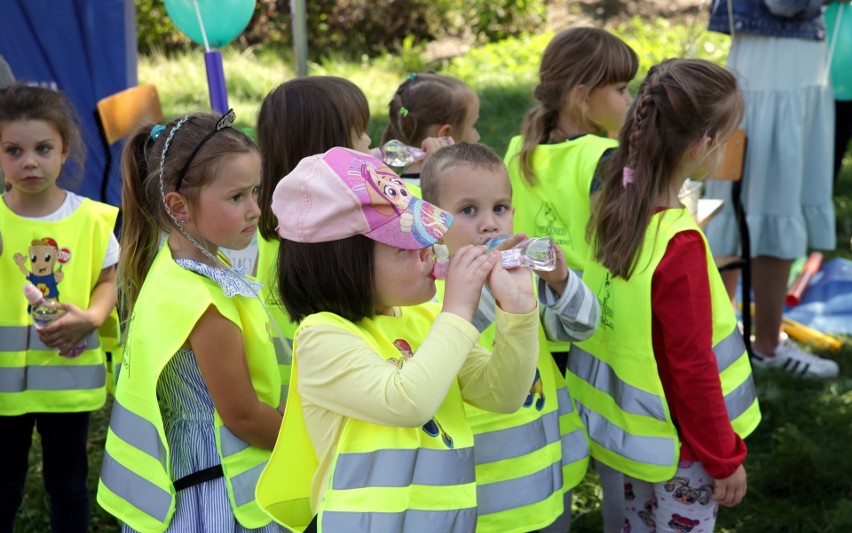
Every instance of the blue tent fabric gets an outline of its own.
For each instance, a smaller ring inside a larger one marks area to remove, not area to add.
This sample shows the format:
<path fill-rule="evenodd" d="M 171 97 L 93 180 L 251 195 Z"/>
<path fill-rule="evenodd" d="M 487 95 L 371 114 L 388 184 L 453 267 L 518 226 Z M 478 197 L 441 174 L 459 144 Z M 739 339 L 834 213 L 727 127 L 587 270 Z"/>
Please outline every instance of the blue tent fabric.
<path fill-rule="evenodd" d="M 852 334 L 852 261 L 840 258 L 836 258 L 822 265 L 821 269 L 814 277 L 804 292 L 800 303 L 785 310 L 785 316 L 824 333 L 845 334 Z"/>
<path fill-rule="evenodd" d="M 100 196 L 105 157 L 94 115 L 97 100 L 137 84 L 136 71 L 136 39 L 135 6 L 133 0 L 4 0 L 0 6 L 0 53 L 10 65 L 18 81 L 61 90 L 73 101 L 80 116 L 83 136 L 87 149 L 84 176 L 69 188 L 79 194 L 116 205 L 120 203 L 119 165 L 114 163 L 106 198 Z M 119 161 L 117 152 L 113 161 Z"/>

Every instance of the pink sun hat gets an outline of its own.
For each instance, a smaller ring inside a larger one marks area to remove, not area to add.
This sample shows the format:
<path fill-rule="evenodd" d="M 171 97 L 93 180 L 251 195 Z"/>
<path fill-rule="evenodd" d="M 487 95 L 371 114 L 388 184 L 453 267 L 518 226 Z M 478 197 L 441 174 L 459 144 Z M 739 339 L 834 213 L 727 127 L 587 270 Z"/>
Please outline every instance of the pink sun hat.
<path fill-rule="evenodd" d="M 377 242 L 403 249 L 419 249 L 427 247 L 441 240 L 452 223 L 453 217 L 448 213 L 412 195 L 401 178 L 375 157 L 345 148 L 336 147 L 324 153 L 304 158 L 291 173 L 280 180 L 273 193 L 271 210 L 278 220 L 277 233 L 283 238 L 292 241 L 310 243 L 334 241 L 361 234 Z"/>

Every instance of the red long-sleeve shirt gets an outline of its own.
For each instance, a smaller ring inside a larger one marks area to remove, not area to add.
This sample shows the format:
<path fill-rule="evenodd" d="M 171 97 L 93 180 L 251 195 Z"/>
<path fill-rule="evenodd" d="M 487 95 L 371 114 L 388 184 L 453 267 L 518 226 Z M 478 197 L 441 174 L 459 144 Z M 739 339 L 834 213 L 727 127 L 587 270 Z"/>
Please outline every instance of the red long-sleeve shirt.
<path fill-rule="evenodd" d="M 747 452 L 745 443 L 733 430 L 727 415 L 715 356 L 712 350 L 712 311 L 705 245 L 698 231 L 686 231 L 677 234 L 669 243 L 665 254 L 652 278 L 652 331 L 654 352 L 667 402 L 682 443 L 681 459 L 700 461 L 707 472 L 715 479 L 728 478 L 744 460 Z"/>

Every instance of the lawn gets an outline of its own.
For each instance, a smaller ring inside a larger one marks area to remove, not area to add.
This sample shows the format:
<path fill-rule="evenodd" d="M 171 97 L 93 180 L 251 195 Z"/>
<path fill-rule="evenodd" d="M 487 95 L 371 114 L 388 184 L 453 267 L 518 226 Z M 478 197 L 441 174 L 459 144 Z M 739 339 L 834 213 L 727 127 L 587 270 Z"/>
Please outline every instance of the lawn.
<path fill-rule="evenodd" d="M 748 440 L 749 495 L 739 507 L 721 510 L 718 530 L 730 532 L 852 532 L 852 404 L 852 338 L 843 337 L 844 345 L 840 351 L 821 354 L 839 361 L 840 377 L 831 381 L 799 380 L 779 373 L 761 372 L 756 374 L 763 415 L 762 424 Z M 517 133 L 524 111 L 532 104 L 530 95 L 535 82 L 538 57 L 551 35 L 517 38 L 470 51 L 466 56 L 433 64 L 424 63 L 417 49 L 355 63 L 332 58 L 309 66 L 311 74 L 343 75 L 366 92 L 373 115 L 368 133 L 376 141 L 386 123 L 386 104 L 408 71 L 431 68 L 460 77 L 474 87 L 481 99 L 480 131 L 483 142 L 503 154 L 511 136 Z M 280 83 L 295 76 L 288 52 L 228 50 L 224 51 L 230 98 L 241 128 L 253 129 L 261 99 Z M 205 107 L 207 101 L 203 57 L 200 49 L 193 55 L 140 57 L 139 64 L 140 83 L 156 83 L 168 118 Z M 640 77 L 658 60 L 683 55 L 684 43 L 693 43 L 698 55 L 722 63 L 727 49 L 727 38 L 703 32 L 695 35 L 691 26 L 659 20 L 646 24 L 635 20 L 613 29 L 638 51 L 642 62 Z M 31 453 L 30 474 L 15 531 L 38 532 L 50 530 L 46 498 L 41 482 L 40 447 L 36 438 Z M 92 415 L 90 442 L 90 480 L 93 514 L 91 531 L 119 531 L 117 522 L 99 508 L 94 499 L 109 413 L 109 404 Z M 848 155 L 835 191 L 839 248 L 826 256 L 852 258 L 848 243 L 852 233 L 852 159 Z M 600 532 L 600 491 L 595 474 L 590 472 L 585 483 L 576 489 L 574 504 L 575 523 L 572 532 Z"/>

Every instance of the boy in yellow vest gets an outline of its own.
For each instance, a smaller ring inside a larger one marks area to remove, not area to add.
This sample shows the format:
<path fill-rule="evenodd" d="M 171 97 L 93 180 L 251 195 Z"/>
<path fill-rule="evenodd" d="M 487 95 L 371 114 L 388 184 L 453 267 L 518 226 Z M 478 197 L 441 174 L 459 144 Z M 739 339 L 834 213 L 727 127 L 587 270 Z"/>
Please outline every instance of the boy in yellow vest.
<path fill-rule="evenodd" d="M 589 338 L 597 327 L 599 308 L 596 298 L 577 275 L 568 269 L 563 253 L 556 246 L 557 268 L 551 272 L 539 272 L 538 290 L 541 314 L 538 370 L 525 405 L 513 414 L 495 414 L 465 404 L 466 415 L 474 433 L 478 514 L 477 531 L 524 532 L 535 530 L 566 532 L 570 526 L 571 489 L 583 479 L 588 463 L 588 442 L 582 424 L 574 409 L 563 378 L 547 348 L 546 339 L 576 341 Z M 521 234 L 513 236 L 512 190 L 507 169 L 500 157 L 489 148 L 479 144 L 461 143 L 440 150 L 430 158 L 421 173 L 422 197 L 454 215 L 455 223 L 443 238 L 451 255 L 465 245 L 481 245 L 497 235 L 511 235 L 499 248 L 504 249 L 519 243 L 525 236 Z M 495 298 L 486 285 L 482 291 L 473 323 L 481 333 L 480 344 L 489 348 L 494 342 Z M 438 299 L 442 297 L 443 285 L 438 284 Z"/>

